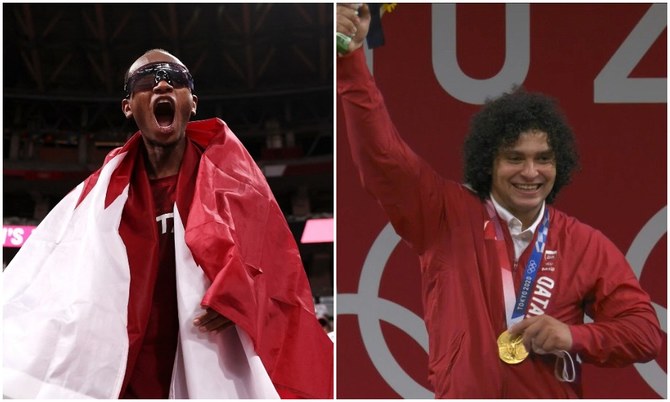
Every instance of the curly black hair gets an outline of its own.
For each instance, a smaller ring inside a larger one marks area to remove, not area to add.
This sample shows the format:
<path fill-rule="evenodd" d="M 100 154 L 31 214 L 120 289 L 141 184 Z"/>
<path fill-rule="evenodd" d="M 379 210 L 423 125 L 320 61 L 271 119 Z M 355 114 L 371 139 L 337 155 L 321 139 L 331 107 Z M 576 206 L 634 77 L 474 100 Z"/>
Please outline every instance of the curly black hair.
<path fill-rule="evenodd" d="M 522 88 L 517 88 L 493 100 L 487 100 L 483 108 L 472 117 L 470 128 L 463 147 L 464 159 L 464 179 L 475 191 L 482 200 L 488 198 L 491 191 L 493 163 L 500 150 L 515 144 L 521 133 L 531 130 L 538 130 L 548 133 L 548 143 L 556 157 L 556 177 L 554 187 L 546 198 L 547 203 L 552 203 L 560 189 L 570 182 L 572 172 L 578 168 L 579 160 L 573 133 L 555 100 L 543 94 L 528 92 Z"/>

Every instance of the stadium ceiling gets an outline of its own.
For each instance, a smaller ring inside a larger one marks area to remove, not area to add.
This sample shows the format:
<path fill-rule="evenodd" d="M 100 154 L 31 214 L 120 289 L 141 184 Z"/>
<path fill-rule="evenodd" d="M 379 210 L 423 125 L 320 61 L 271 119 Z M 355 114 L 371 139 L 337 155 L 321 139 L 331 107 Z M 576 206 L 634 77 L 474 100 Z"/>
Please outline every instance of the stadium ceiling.
<path fill-rule="evenodd" d="M 120 112 L 124 75 L 129 65 L 149 48 L 164 48 L 179 57 L 191 70 L 200 101 L 198 118 L 220 116 L 244 135 L 261 132 L 263 123 L 273 118 L 297 131 L 327 131 L 328 127 L 322 127 L 324 119 L 332 119 L 333 29 L 332 4 L 229 4 L 155 4 L 99 3 L 95 4 L 5 3 L 3 7 L 3 35 L 4 69 L 3 84 L 5 128 L 57 131 L 74 130 L 93 132 L 119 129 L 131 131 Z"/>

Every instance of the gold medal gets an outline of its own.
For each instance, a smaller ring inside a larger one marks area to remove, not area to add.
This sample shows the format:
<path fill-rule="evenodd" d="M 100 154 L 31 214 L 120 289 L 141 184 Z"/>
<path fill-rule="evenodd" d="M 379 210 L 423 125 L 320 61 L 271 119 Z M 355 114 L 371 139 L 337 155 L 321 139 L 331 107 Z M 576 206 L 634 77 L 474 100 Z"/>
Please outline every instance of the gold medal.
<path fill-rule="evenodd" d="M 528 356 L 528 352 L 524 346 L 521 334 L 514 338 L 513 339 L 507 330 L 498 337 L 497 341 L 499 349 L 499 356 L 502 361 L 509 364 L 517 364 L 523 361 Z"/>

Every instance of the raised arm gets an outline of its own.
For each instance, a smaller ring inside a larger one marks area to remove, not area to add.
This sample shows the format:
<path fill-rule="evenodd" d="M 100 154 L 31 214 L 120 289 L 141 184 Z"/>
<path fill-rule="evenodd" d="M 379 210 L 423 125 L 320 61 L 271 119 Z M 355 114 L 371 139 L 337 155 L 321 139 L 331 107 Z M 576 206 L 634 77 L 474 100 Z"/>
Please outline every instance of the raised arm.
<path fill-rule="evenodd" d="M 413 152 L 399 135 L 387 111 L 383 98 L 367 68 L 364 51 L 361 47 L 369 26 L 370 17 L 368 9 L 364 4 L 357 13 L 351 6 L 337 6 L 337 30 L 354 37 L 349 45 L 350 52 L 338 58 L 337 72 L 338 76 L 338 92 L 345 118 L 347 135 L 353 158 L 364 186 L 382 205 L 399 235 L 419 253 L 429 244 L 440 225 L 445 223 L 443 190 L 446 183 L 427 163 Z"/>

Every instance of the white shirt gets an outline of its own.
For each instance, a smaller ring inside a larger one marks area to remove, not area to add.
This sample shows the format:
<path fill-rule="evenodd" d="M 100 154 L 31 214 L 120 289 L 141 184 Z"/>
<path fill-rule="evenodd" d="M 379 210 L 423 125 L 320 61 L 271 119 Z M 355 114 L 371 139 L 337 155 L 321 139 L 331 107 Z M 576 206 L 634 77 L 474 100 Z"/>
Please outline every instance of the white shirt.
<path fill-rule="evenodd" d="M 492 195 L 490 197 L 501 220 L 507 224 L 514 243 L 515 254 L 514 259 L 514 266 L 516 267 L 518 260 L 520 256 L 530 243 L 532 241 L 534 234 L 544 215 L 545 206 L 545 202 L 543 201 L 541 209 L 536 219 L 526 230 L 522 231 L 522 222 L 506 209 L 499 204 Z"/>

